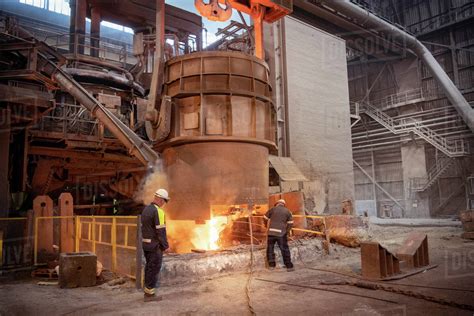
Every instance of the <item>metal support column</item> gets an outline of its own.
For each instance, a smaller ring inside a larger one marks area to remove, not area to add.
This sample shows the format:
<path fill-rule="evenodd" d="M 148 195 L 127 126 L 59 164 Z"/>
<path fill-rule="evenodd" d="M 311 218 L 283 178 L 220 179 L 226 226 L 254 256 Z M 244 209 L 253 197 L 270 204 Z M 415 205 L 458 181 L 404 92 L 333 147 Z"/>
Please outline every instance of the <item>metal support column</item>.
<path fill-rule="evenodd" d="M 97 7 L 92 7 L 91 10 L 91 27 L 90 31 L 91 51 L 91 56 L 96 57 L 100 57 L 100 34 L 101 14 L 100 9 Z"/>
<path fill-rule="evenodd" d="M 0 217 L 8 217 L 10 195 L 9 180 L 8 176 L 9 166 L 9 158 L 10 136 L 11 131 L 10 120 L 10 110 L 2 109 L 0 112 L 0 148 L 3 148 L 0 152 Z"/>

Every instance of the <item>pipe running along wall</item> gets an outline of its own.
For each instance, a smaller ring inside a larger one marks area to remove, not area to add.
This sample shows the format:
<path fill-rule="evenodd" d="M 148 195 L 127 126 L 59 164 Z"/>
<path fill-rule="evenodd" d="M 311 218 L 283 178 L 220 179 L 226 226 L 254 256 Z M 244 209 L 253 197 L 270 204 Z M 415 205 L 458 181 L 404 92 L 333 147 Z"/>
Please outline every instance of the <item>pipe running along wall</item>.
<path fill-rule="evenodd" d="M 401 29 L 371 13 L 367 10 L 352 3 L 348 0 L 333 0 L 321 2 L 326 6 L 352 19 L 359 21 L 367 28 L 372 28 L 380 32 L 393 35 L 403 40 L 407 47 L 411 49 L 426 65 L 443 90 L 449 100 L 459 113 L 470 130 L 474 132 L 474 111 L 458 89 L 428 49 L 418 40 L 414 36 L 409 34 Z"/>

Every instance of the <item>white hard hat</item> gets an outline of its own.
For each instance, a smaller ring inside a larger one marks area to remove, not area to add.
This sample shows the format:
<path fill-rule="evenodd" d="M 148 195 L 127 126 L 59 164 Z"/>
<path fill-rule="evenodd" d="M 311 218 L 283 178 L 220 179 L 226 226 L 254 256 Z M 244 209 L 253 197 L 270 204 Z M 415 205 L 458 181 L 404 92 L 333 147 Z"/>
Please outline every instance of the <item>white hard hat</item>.
<path fill-rule="evenodd" d="M 276 204 L 281 204 L 286 205 L 286 201 L 283 199 L 281 199 L 277 201 Z"/>
<path fill-rule="evenodd" d="M 155 192 L 155 196 L 163 199 L 167 201 L 171 200 L 170 199 L 168 192 L 164 189 L 159 189 Z"/>

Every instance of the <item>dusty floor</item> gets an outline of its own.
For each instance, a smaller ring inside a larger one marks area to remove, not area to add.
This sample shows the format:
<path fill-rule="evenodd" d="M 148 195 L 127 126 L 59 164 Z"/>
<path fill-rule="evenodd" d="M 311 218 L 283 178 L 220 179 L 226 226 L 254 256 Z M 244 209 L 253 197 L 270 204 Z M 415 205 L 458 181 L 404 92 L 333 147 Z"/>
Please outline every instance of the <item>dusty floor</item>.
<path fill-rule="evenodd" d="M 245 290 L 249 274 L 235 273 L 192 282 L 176 284 L 167 283 L 162 285 L 159 291 L 163 298 L 162 302 L 142 303 L 142 294 L 131 287 L 122 287 L 115 289 L 106 289 L 98 287 L 63 290 L 53 286 L 40 286 L 34 281 L 3 282 L 0 286 L 0 315 L 88 315 L 92 314 L 129 315 L 209 315 L 239 315 L 250 314 Z M 331 245 L 331 255 L 323 255 L 311 262 L 296 261 L 296 272 L 287 272 L 283 268 L 272 271 L 261 270 L 254 272 L 250 286 L 250 303 L 257 315 L 415 315 L 423 314 L 436 315 L 473 315 L 473 311 L 465 310 L 399 294 L 378 290 L 369 290 L 346 285 L 321 285 L 320 282 L 344 280 L 349 278 L 336 274 L 312 270 L 308 268 L 330 269 L 346 273 L 360 273 L 360 249 L 351 249 L 336 245 Z M 439 265 L 435 269 L 388 284 L 394 287 L 441 299 L 453 301 L 457 303 L 474 305 L 474 242 L 460 239 L 461 229 L 453 227 L 419 228 L 391 227 L 371 226 L 371 234 L 386 247 L 393 250 L 402 242 L 409 232 L 414 230 L 427 232 L 429 239 L 431 262 Z M 462 291 L 395 285 L 399 283 L 414 285 L 462 289 L 469 291 Z M 333 290 L 371 297 L 362 297 L 319 290 L 314 287 Z M 262 281 L 261 279 L 285 283 L 285 284 Z"/>

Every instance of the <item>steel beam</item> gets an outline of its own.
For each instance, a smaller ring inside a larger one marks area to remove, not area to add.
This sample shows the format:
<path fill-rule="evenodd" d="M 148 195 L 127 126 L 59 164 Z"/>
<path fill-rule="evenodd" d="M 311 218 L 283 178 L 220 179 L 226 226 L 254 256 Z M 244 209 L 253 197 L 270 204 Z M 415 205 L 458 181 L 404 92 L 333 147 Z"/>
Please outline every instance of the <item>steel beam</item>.
<path fill-rule="evenodd" d="M 98 160 L 106 162 L 115 162 L 131 164 L 138 164 L 137 160 L 127 156 L 123 155 L 114 154 L 106 153 L 96 153 L 88 151 L 74 151 L 63 149 L 44 147 L 37 146 L 33 146 L 29 148 L 28 153 L 30 155 L 38 155 L 54 157 L 61 158 L 70 158 L 84 160 L 92 160 L 96 161 Z"/>
<path fill-rule="evenodd" d="M 335 14 L 340 13 L 353 20 L 362 21 L 366 29 L 371 29 L 381 33 L 393 36 L 409 48 L 421 59 L 437 81 L 453 106 L 454 106 L 469 128 L 474 132 L 474 111 L 461 93 L 454 84 L 441 66 L 431 53 L 417 38 L 365 9 L 353 3 L 349 0 L 333 0 L 324 2 L 328 7 L 336 11 Z"/>

